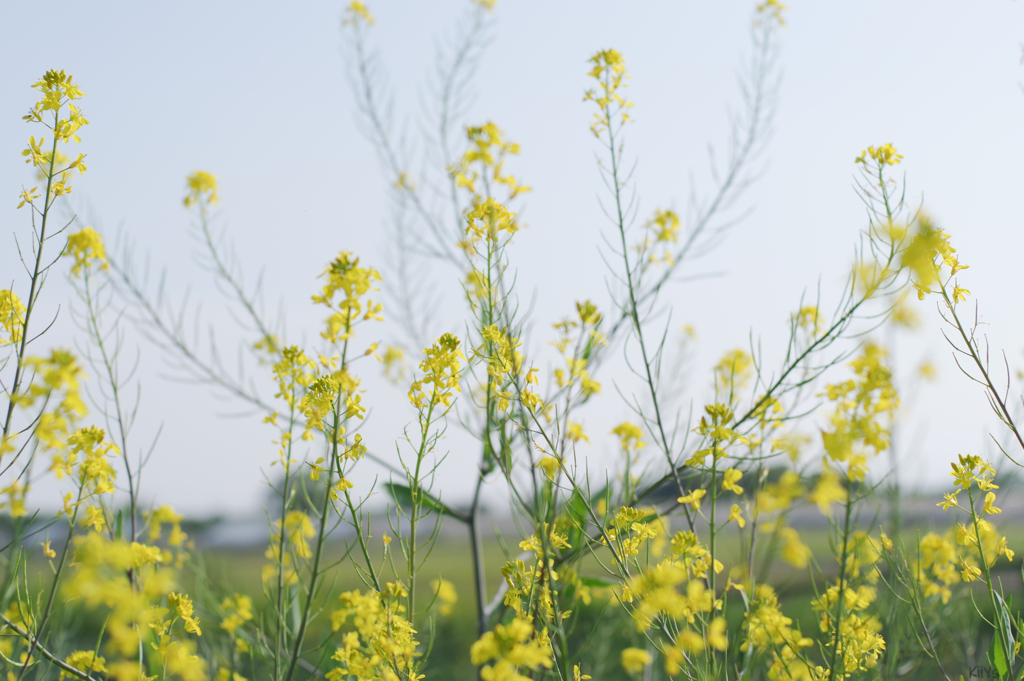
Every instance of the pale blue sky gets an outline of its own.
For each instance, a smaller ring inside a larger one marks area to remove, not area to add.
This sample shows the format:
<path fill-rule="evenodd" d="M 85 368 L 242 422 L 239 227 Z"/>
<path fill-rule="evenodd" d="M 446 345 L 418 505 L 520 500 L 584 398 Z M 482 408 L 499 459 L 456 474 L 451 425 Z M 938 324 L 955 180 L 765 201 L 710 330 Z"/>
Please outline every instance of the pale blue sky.
<path fill-rule="evenodd" d="M 20 185 L 31 180 L 19 154 L 31 130 L 19 119 L 34 98 L 28 86 L 49 67 L 69 70 L 88 95 L 82 106 L 91 124 L 81 132 L 90 173 L 75 182 L 74 200 L 89 205 L 109 238 L 121 227 L 157 270 L 167 266 L 169 291 L 204 300 L 209 319 L 223 318 L 222 298 L 191 261 L 190 216 L 181 205 L 185 174 L 201 168 L 219 175 L 223 202 L 218 212 L 252 279 L 264 269 L 268 304 L 287 309 L 292 342 L 315 337 L 320 314 L 307 303 L 320 268 L 339 250 L 355 250 L 371 265 L 385 258 L 388 179 L 358 129 L 343 56 L 340 2 L 53 3 L 5 5 L 0 14 L 0 186 L 5 188 L 0 279 L 19 277 L 10 233 L 25 235 L 27 214 L 14 210 Z M 817 282 L 834 297 L 865 215 L 852 187 L 853 159 L 866 145 L 893 142 L 903 154 L 909 192 L 947 229 L 969 269 L 961 277 L 978 300 L 994 346 L 1023 361 L 1024 325 L 1019 316 L 1019 260 L 1024 248 L 1021 155 L 1024 145 L 1021 45 L 1024 40 L 1024 6 L 1016 2 L 792 1 L 781 37 L 784 78 L 767 171 L 747 197 L 753 213 L 692 271 L 722 276 L 673 288 L 674 324 L 693 323 L 701 339 L 692 397 L 701 399 L 706 365 L 728 348 L 746 345 L 750 333 L 763 338 L 766 354 L 780 349 L 788 313 Z M 526 202 L 524 230 L 511 254 L 525 299 L 537 292 L 535 345 L 578 298 L 608 299 L 595 245 L 605 223 L 594 198 L 602 192 L 583 93 L 587 57 L 599 48 L 615 47 L 627 57 L 635 110 L 627 147 L 636 157 L 641 216 L 660 206 L 685 208 L 691 180 L 699 191 L 707 187 L 706 146 L 724 146 L 729 107 L 739 107 L 735 76 L 747 51 L 751 2 L 542 2 L 505 0 L 495 11 L 492 43 L 481 65 L 468 124 L 495 120 L 523 149 L 512 170 L 535 189 Z M 218 421 L 213 415 L 234 406 L 159 377 L 157 352 L 143 342 L 141 436 L 163 421 L 165 430 L 145 482 L 147 493 L 191 512 L 246 510 L 262 495 L 261 471 L 273 458 L 272 431 L 250 420 Z M 981 451 L 990 420 L 981 394 L 956 373 L 936 324 L 930 322 L 907 347 L 906 365 L 927 354 L 937 362 L 944 379 L 917 403 L 923 426 L 912 480 L 943 483 L 948 461 L 961 451 Z M 395 98 L 396 121 L 414 135 L 436 44 L 449 36 L 469 2 L 370 2 L 377 19 L 369 41 L 382 52 Z M 391 451 L 394 435 L 410 413 L 392 407 L 403 395 L 369 376 L 367 401 L 377 407 L 366 436 L 378 451 Z M 463 329 L 452 271 L 437 270 L 448 304 L 435 332 Z M 445 491 L 454 498 L 464 480 L 466 442 L 453 434 Z M 595 435 L 607 420 L 624 417 L 607 375 L 605 404 L 591 415 Z M 53 304 L 69 300 L 69 288 L 54 276 L 48 293 Z M 594 437 L 594 457 L 613 451 L 605 437 Z M 228 327 L 221 340 L 229 357 L 238 339 Z M 918 312 L 934 323 L 934 306 L 921 303 Z M 54 341 L 69 339 L 68 325 L 55 329 Z"/>

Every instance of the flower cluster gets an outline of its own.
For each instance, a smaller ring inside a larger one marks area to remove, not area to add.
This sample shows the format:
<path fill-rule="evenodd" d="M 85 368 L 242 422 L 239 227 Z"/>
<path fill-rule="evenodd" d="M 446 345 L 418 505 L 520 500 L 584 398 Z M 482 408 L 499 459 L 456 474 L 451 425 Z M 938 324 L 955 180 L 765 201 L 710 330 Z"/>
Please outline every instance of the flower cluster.
<path fill-rule="evenodd" d="M 518 338 L 511 336 L 506 329 L 500 329 L 495 323 L 481 328 L 481 335 L 484 342 L 472 354 L 487 361 L 487 371 L 489 378 L 489 385 L 492 392 L 499 400 L 499 411 L 508 409 L 512 395 L 504 386 L 522 372 L 523 356 L 518 349 L 521 344 Z"/>
<path fill-rule="evenodd" d="M 615 515 L 610 525 L 604 532 L 603 542 L 611 541 L 619 555 L 624 558 L 638 555 L 643 544 L 648 540 L 655 540 L 650 551 L 656 556 L 662 555 L 667 533 L 667 520 L 659 516 L 651 509 L 638 509 L 622 505 Z"/>
<path fill-rule="evenodd" d="M 12 290 L 0 290 L 0 328 L 7 334 L 6 338 L 0 336 L 0 346 L 20 343 L 24 327 L 26 309 L 18 296 Z"/>
<path fill-rule="evenodd" d="M 822 432 L 824 447 L 830 461 L 848 463 L 848 475 L 851 480 L 863 480 L 869 454 L 885 452 L 889 445 L 889 431 L 898 400 L 889 369 L 883 363 L 886 351 L 872 343 L 867 343 L 862 354 L 849 365 L 854 369 L 855 378 L 836 384 L 826 385 L 826 395 L 835 405 L 830 429 Z"/>
<path fill-rule="evenodd" d="M 221 608 L 224 614 L 219 627 L 234 639 L 236 650 L 240 653 L 247 653 L 250 647 L 248 641 L 238 634 L 240 629 L 253 620 L 253 605 L 250 597 L 236 593 L 230 597 L 225 598 L 221 603 Z"/>
<path fill-rule="evenodd" d="M 431 587 L 438 605 L 438 611 L 440 615 L 446 616 L 451 614 L 458 600 L 458 596 L 454 586 L 449 580 L 440 579 L 431 581 Z"/>
<path fill-rule="evenodd" d="M 32 407 L 37 401 L 43 402 L 43 411 L 37 416 L 32 435 L 47 449 L 63 449 L 76 421 L 88 412 L 80 394 L 80 382 L 85 375 L 75 356 L 65 350 L 54 349 L 47 357 L 26 357 L 23 365 L 32 369 L 32 381 L 27 387 L 23 387 L 11 397 L 12 406 L 24 408 Z M 0 444 L 0 456 L 16 451 L 14 443 L 15 432 L 11 432 Z M 55 398 L 63 392 L 59 400 Z"/>
<path fill-rule="evenodd" d="M 309 540 L 317 534 L 309 516 L 301 511 L 293 510 L 286 513 L 283 524 L 280 519 L 271 522 L 271 540 L 264 556 L 270 561 L 262 567 L 262 578 L 264 583 L 279 582 L 286 586 L 292 586 L 298 583 L 299 576 L 294 567 L 299 559 L 308 560 L 312 555 Z"/>
<path fill-rule="evenodd" d="M 105 441 L 105 432 L 96 426 L 76 430 L 68 439 L 68 446 L 60 451 L 54 456 L 51 470 L 59 480 L 66 476 L 77 478 L 80 489 L 77 500 L 73 503 L 70 502 L 71 492 L 66 503 L 67 507 L 76 509 L 81 502 L 91 496 L 105 493 L 110 494 L 115 491 L 113 483 L 116 473 L 110 462 L 111 456 L 117 456 L 120 452 L 114 443 Z M 104 522 L 102 515 L 90 514 L 98 530 L 102 529 Z M 79 459 L 79 454 L 83 455 L 83 459 Z"/>
<path fill-rule="evenodd" d="M 65 254 L 74 258 L 75 262 L 71 271 L 73 276 L 79 276 L 84 268 L 88 267 L 97 262 L 101 270 L 105 271 L 109 269 L 104 243 L 101 236 L 89 226 L 77 232 L 72 234 L 68 238 Z"/>
<path fill-rule="evenodd" d="M 487 185 L 492 182 L 506 187 L 509 201 L 524 192 L 530 191 L 530 187 L 520 184 L 513 175 L 504 172 L 504 162 L 508 156 L 519 154 L 520 149 L 518 144 L 504 139 L 504 134 L 493 121 L 480 126 L 467 126 L 466 133 L 470 146 L 458 163 L 447 169 L 457 186 L 466 189 L 475 196 L 480 197 L 476 183 L 482 178 Z M 480 169 L 474 171 L 474 165 Z"/>
<path fill-rule="evenodd" d="M 977 547 L 977 556 L 969 555 L 959 557 L 964 581 L 973 581 L 981 576 L 981 570 L 977 566 L 977 560 L 983 560 L 987 569 L 1002 555 L 1012 562 L 1016 553 L 1011 549 L 1005 536 L 995 539 L 999 535 L 984 516 L 1001 514 L 1002 510 L 995 506 L 997 485 L 993 482 L 995 471 L 991 464 L 978 456 L 960 454 L 958 463 L 952 463 L 952 475 L 958 487 L 953 493 L 943 493 L 944 500 L 937 504 L 944 510 L 955 507 L 970 514 L 972 520 L 970 527 L 957 523 L 955 541 L 957 545 Z M 962 493 L 966 493 L 968 501 L 965 507 L 957 497 Z M 984 493 L 981 511 L 976 508 L 976 500 L 981 500 Z"/>
<path fill-rule="evenodd" d="M 187 208 L 197 204 L 204 208 L 219 202 L 217 176 L 205 171 L 195 171 L 186 177 L 186 195 L 182 201 Z"/>
<path fill-rule="evenodd" d="M 364 302 L 361 298 L 369 292 L 376 290 L 375 283 L 382 279 L 376 269 L 360 267 L 358 258 L 347 252 L 342 252 L 330 263 L 321 276 L 327 280 L 320 293 L 312 297 L 314 303 L 323 304 L 334 312 L 327 320 L 327 328 L 321 335 L 332 343 L 347 340 L 351 335 L 354 325 L 360 321 L 373 320 L 383 320 L 381 304 L 369 299 Z M 334 298 L 340 291 L 342 295 L 341 300 L 335 302 Z"/>
<path fill-rule="evenodd" d="M 187 534 L 182 531 L 181 524 L 184 517 L 174 511 L 172 507 L 164 505 L 144 515 L 148 524 L 148 535 L 149 541 L 154 542 L 160 539 L 163 534 L 163 526 L 170 525 L 170 531 L 166 539 L 168 545 L 174 547 L 181 547 L 187 538 Z"/>
<path fill-rule="evenodd" d="M 546 629 L 537 634 L 531 622 L 517 616 L 507 624 L 498 624 L 493 631 L 489 631 L 472 645 L 470 655 L 474 665 L 484 665 L 491 662 L 480 670 L 480 676 L 485 681 L 528 681 L 529 677 L 519 674 L 516 670 L 521 667 L 533 671 L 543 668 L 547 669 L 552 667 L 552 652 Z"/>
<path fill-rule="evenodd" d="M 559 336 L 552 344 L 562 356 L 566 367 L 553 370 L 553 375 L 559 388 L 572 393 L 574 388 L 578 390 L 578 395 L 583 401 L 600 392 L 601 384 L 591 377 L 587 367 L 595 350 L 607 344 L 607 340 L 600 330 L 603 317 L 594 303 L 588 300 L 576 303 L 576 316 L 565 318 L 553 325 Z"/>
<path fill-rule="evenodd" d="M 644 225 L 645 229 L 649 231 L 649 236 L 644 238 L 637 250 L 646 257 L 647 262 L 651 264 L 662 262 L 670 266 L 675 263 L 671 248 L 671 244 L 678 242 L 681 230 L 681 222 L 679 217 L 674 211 L 666 209 L 657 209 L 654 214 Z"/>
<path fill-rule="evenodd" d="M 477 252 L 481 242 L 486 242 L 488 249 L 499 243 L 502 231 L 510 237 L 519 230 L 519 225 L 516 219 L 516 214 L 511 212 L 501 203 L 489 197 L 476 203 L 466 214 L 467 226 L 465 232 L 467 237 L 458 244 L 466 253 L 471 255 Z M 475 277 L 479 279 L 484 276 L 478 272 Z"/>
<path fill-rule="evenodd" d="M 299 409 L 307 419 L 303 438 L 308 440 L 312 429 L 329 432 L 323 421 L 334 410 L 336 403 L 344 398 L 344 409 L 340 411 L 342 418 L 362 418 L 366 410 L 361 404 L 361 397 L 358 393 L 359 380 L 346 371 L 338 371 L 322 375 L 310 382 L 299 404 Z M 343 427 L 339 427 L 337 432 L 332 436 L 332 440 L 343 435 L 345 431 Z"/>
<path fill-rule="evenodd" d="M 342 23 L 345 26 L 351 25 L 357 28 L 364 24 L 368 26 L 373 25 L 375 22 L 373 17 L 364 3 L 359 0 L 352 0 L 345 9 L 345 18 Z"/>
<path fill-rule="evenodd" d="M 303 390 L 309 387 L 316 377 L 316 365 L 304 352 L 296 346 L 288 346 L 280 350 L 280 359 L 272 367 L 273 374 L 278 386 L 278 391 L 275 397 L 282 399 L 289 408 L 294 408 L 298 400 L 298 394 Z"/>
<path fill-rule="evenodd" d="M 743 629 L 745 636 L 739 648 L 744 652 L 751 648 L 761 651 L 772 651 L 772 661 L 768 679 L 781 680 L 807 678 L 807 664 L 798 658 L 802 650 L 813 645 L 813 640 L 803 636 L 798 629 L 792 629 L 793 620 L 782 614 L 775 591 L 768 584 L 758 584 L 755 588 L 749 607 L 744 616 Z"/>
<path fill-rule="evenodd" d="M 625 124 L 629 119 L 628 109 L 632 107 L 633 103 L 625 99 L 620 91 L 629 84 L 625 81 L 630 77 L 625 68 L 625 59 L 618 51 L 611 49 L 596 52 L 589 60 L 592 67 L 588 75 L 597 81 L 597 88 L 588 90 L 585 94 L 584 101 L 595 101 L 599 110 L 594 115 L 595 120 L 591 125 L 591 131 L 597 138 L 605 131 L 610 131 L 616 116 L 621 124 Z"/>
<path fill-rule="evenodd" d="M 821 612 L 821 630 L 832 635 L 826 646 L 835 648 L 845 674 L 875 668 L 885 648 L 885 641 L 880 633 L 882 626 L 877 617 L 863 612 L 876 600 L 875 588 L 863 585 L 855 589 L 848 584 L 833 584 L 811 605 L 814 609 Z M 838 612 L 839 625 L 835 626 Z"/>
<path fill-rule="evenodd" d="M 638 450 L 646 446 L 646 444 L 643 439 L 643 432 L 640 427 L 628 422 L 623 422 L 614 428 L 610 433 L 619 437 L 623 451 Z"/>
<path fill-rule="evenodd" d="M 960 271 L 970 267 L 960 263 L 955 253 L 956 249 L 950 245 L 949 237 L 942 229 L 935 227 L 927 216 L 919 216 L 916 234 L 901 254 L 901 265 L 909 270 L 919 299 L 924 300 L 925 295 L 933 292 L 932 287 L 937 284 L 944 293 L 947 282 Z M 953 291 L 948 302 L 953 305 L 963 301 L 970 292 L 964 288 L 954 285 Z M 949 276 L 944 279 L 942 268 L 943 264 L 948 268 Z"/>
<path fill-rule="evenodd" d="M 757 17 L 754 25 L 758 25 L 762 22 L 769 22 L 773 25 L 784 27 L 785 23 L 783 13 L 787 9 L 787 5 L 783 4 L 777 0 L 765 0 L 756 6 Z"/>
<path fill-rule="evenodd" d="M 428 405 L 442 404 L 447 407 L 451 405 L 452 391 L 459 391 L 460 360 L 465 359 L 461 349 L 459 339 L 453 335 L 446 333 L 439 338 L 432 347 L 424 350 L 425 357 L 419 365 L 424 374 L 421 378 L 413 382 L 409 392 L 409 399 L 416 408 L 423 408 Z"/>
<path fill-rule="evenodd" d="M 726 353 L 715 367 L 713 372 L 716 395 L 724 394 L 733 397 L 737 391 L 746 387 L 753 376 L 754 368 L 753 358 L 746 352 L 740 349 L 736 349 Z"/>
<path fill-rule="evenodd" d="M 867 165 L 868 158 L 876 162 L 878 166 L 890 165 L 891 166 L 898 165 L 903 158 L 891 143 L 887 143 L 878 147 L 870 146 L 859 155 L 855 160 L 856 163 Z"/>
<path fill-rule="evenodd" d="M 340 594 L 341 607 L 333 612 L 331 618 L 332 628 L 336 633 L 344 628 L 349 629 L 342 636 L 343 645 L 337 648 L 331 659 L 339 664 L 325 676 L 330 681 L 341 681 L 354 677 L 360 681 L 406 678 L 414 681 L 423 677 L 415 673 L 418 643 L 415 639 L 416 632 L 404 615 L 404 608 L 398 601 L 408 595 L 401 583 L 387 583 L 384 593 L 351 591 Z"/>
<path fill-rule="evenodd" d="M 57 151 L 57 143 L 81 142 L 77 132 L 89 122 L 73 103 L 85 95 L 73 81 L 73 77 L 63 71 L 49 70 L 33 85 L 43 96 L 22 119 L 42 124 L 52 131 L 54 140 L 49 150 L 44 149 L 46 142 L 45 138 L 30 137 L 27 148 L 21 152 L 26 161 L 38 169 L 40 175 L 48 182 L 50 192 L 53 198 L 72 192 L 68 180 L 68 172 L 77 169 L 81 175 L 85 172 L 84 155 L 79 154 L 75 160 L 58 169 L 62 159 L 66 162 L 67 158 Z M 27 204 L 35 207 L 34 201 L 38 187 L 22 190 L 20 208 Z M 60 112 L 65 105 L 68 110 L 67 118 L 60 118 Z M 52 118 L 45 112 L 52 112 Z"/>
<path fill-rule="evenodd" d="M 730 407 L 721 402 L 705 406 L 705 415 L 701 417 L 700 423 L 694 431 L 701 435 L 708 446 L 697 449 L 686 463 L 690 466 L 699 466 L 704 464 L 705 459 L 709 456 L 713 456 L 715 460 L 719 460 L 726 455 L 728 447 L 740 444 L 749 444 L 749 439 L 728 425 L 733 422 L 735 415 Z"/>
<path fill-rule="evenodd" d="M 153 648 L 160 666 L 167 674 L 189 681 L 199 681 L 206 678 L 206 665 L 195 653 L 195 643 L 189 635 L 199 636 L 201 629 L 188 597 L 174 592 L 178 582 L 177 571 L 166 565 L 171 555 L 157 547 L 109 538 L 97 532 L 91 532 L 75 540 L 75 566 L 64 586 L 65 597 L 88 608 L 107 610 L 105 652 L 109 653 L 105 664 L 111 677 L 117 679 L 139 679 L 141 635 L 152 630 L 157 638 Z"/>

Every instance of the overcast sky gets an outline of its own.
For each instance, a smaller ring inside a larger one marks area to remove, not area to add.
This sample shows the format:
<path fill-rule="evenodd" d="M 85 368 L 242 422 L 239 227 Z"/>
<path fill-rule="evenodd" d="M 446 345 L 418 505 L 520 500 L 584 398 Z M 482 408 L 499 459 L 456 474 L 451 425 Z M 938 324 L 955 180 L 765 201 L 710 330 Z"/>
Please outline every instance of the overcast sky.
<path fill-rule="evenodd" d="M 313 341 L 322 315 L 308 303 L 321 268 L 341 249 L 384 267 L 391 182 L 357 124 L 340 24 L 343 2 L 48 3 L 6 3 L 0 16 L 0 160 L 4 233 L 0 254 L 0 279 L 24 288 L 11 235 L 27 240 L 27 212 L 15 210 L 17 193 L 32 179 L 19 154 L 31 130 L 19 118 L 35 99 L 30 86 L 47 68 L 67 69 L 88 95 L 81 106 L 92 123 L 81 132 L 89 170 L 71 194 L 86 224 L 130 238 L 139 259 L 148 255 L 154 277 L 166 267 L 168 295 L 200 301 L 229 358 L 240 341 L 212 279 L 193 263 L 192 217 L 181 205 L 186 174 L 201 168 L 219 176 L 222 202 L 217 213 L 252 282 L 263 271 L 267 304 L 286 309 L 290 342 Z M 892 142 L 903 155 L 908 194 L 948 230 L 968 269 L 960 278 L 978 302 L 994 350 L 1005 349 L 1013 366 L 1024 365 L 1024 320 L 1019 313 L 1022 212 L 1024 5 L 1009 0 L 812 2 L 792 0 L 781 39 L 782 89 L 764 174 L 745 198 L 749 216 L 691 272 L 710 276 L 669 289 L 674 325 L 693 324 L 699 339 L 690 396 L 707 398 L 707 365 L 727 349 L 762 339 L 766 353 L 778 352 L 800 295 L 818 287 L 834 302 L 866 216 L 853 188 L 854 158 L 866 146 Z M 628 130 L 628 152 L 638 160 L 635 178 L 642 216 L 661 206 L 685 209 L 692 185 L 700 193 L 709 187 L 707 146 L 725 147 L 729 113 L 741 107 L 735 78 L 749 54 L 752 2 L 551 2 L 506 0 L 498 5 L 465 124 L 494 120 L 523 150 L 510 168 L 533 189 L 524 205 L 525 229 L 510 252 L 524 302 L 532 301 L 535 347 L 550 337 L 546 329 L 582 298 L 606 301 L 605 273 L 596 246 L 607 226 L 596 200 L 603 190 L 594 159 L 599 149 L 588 129 L 586 59 L 597 49 L 614 47 L 628 59 L 635 122 Z M 136 443 L 140 446 L 164 426 L 144 483 L 144 495 L 193 513 L 246 511 L 259 508 L 275 432 L 256 417 L 224 420 L 240 408 L 205 389 L 168 380 L 157 349 L 129 334 L 128 360 L 141 352 L 142 399 Z M 913 302 L 928 323 L 900 343 L 899 363 L 908 370 L 927 357 L 936 362 L 942 379 L 916 398 L 908 434 L 906 483 L 945 484 L 949 461 L 959 452 L 987 452 L 986 433 L 995 428 L 981 393 L 959 375 L 941 336 L 934 304 Z M 389 74 L 396 128 L 418 135 L 436 46 L 450 39 L 469 2 L 368 2 L 378 21 L 368 37 Z M 409 412 L 402 396 L 366 365 L 367 402 L 375 408 L 365 436 L 374 449 L 388 455 Z M 605 402 L 590 415 L 595 462 L 614 451 L 604 425 L 626 416 L 612 385 L 634 390 L 626 377 L 605 375 Z M 452 430 L 442 489 L 454 500 L 470 478 L 472 447 Z M 454 270 L 436 267 L 442 305 L 435 332 L 464 330 Z M 68 284 L 53 276 L 46 292 L 52 311 L 72 298 Z M 50 342 L 70 345 L 73 328 L 63 310 Z M 359 483 L 369 484 L 374 470 L 366 466 Z M 386 339 L 396 328 L 386 324 L 376 335 Z"/>

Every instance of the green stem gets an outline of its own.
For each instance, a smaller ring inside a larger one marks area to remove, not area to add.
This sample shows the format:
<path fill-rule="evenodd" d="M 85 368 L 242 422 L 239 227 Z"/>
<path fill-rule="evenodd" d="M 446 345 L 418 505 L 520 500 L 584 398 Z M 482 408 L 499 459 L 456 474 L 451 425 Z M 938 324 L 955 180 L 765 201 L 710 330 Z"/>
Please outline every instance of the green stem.
<path fill-rule="evenodd" d="M 847 478 L 846 500 L 844 508 L 845 513 L 843 530 L 836 612 L 836 616 L 833 622 L 835 637 L 830 664 L 829 674 L 829 681 L 833 681 L 836 677 L 836 664 L 839 649 L 842 645 L 841 634 L 841 625 L 845 603 L 846 575 L 849 548 L 848 544 L 850 532 L 850 526 L 852 511 L 852 495 L 849 486 L 849 479 Z"/>
<path fill-rule="evenodd" d="M 1010 644 L 1004 637 L 1004 633 L 1000 624 L 1001 620 L 1001 613 L 992 584 L 990 569 L 984 552 L 980 530 L 980 520 L 974 505 L 973 488 L 968 488 L 971 516 L 981 564 L 985 579 L 986 588 L 993 608 L 994 624 L 995 633 L 1000 642 L 1007 665 L 1008 673 L 1012 670 L 1014 653 Z"/>
<path fill-rule="evenodd" d="M 43 632 L 50 616 L 57 591 L 70 553 L 79 507 L 83 497 L 84 481 L 80 486 L 73 513 L 69 521 L 69 535 L 65 542 L 58 565 L 54 575 L 45 608 L 27 652 L 26 660 L 30 660 L 34 652 L 41 645 L 39 639 Z M 30 666 L 26 664 L 20 671 L 17 680 L 21 681 Z"/>
<path fill-rule="evenodd" d="M 26 309 L 21 331 L 21 337 L 17 353 L 14 378 L 9 395 L 7 411 L 0 444 L 5 443 L 10 434 L 13 421 L 13 413 L 23 375 L 25 354 L 29 338 L 29 324 L 38 294 L 37 289 L 41 289 L 42 258 L 51 201 L 51 193 L 54 167 L 56 156 L 58 139 L 55 133 L 51 153 L 50 164 L 47 176 L 47 187 L 33 272 L 30 282 L 29 294 L 25 305 Z M 58 119 L 59 111 L 54 113 L 55 123 L 54 130 Z"/>
<path fill-rule="evenodd" d="M 436 403 L 437 389 L 436 386 L 426 416 L 421 426 L 421 442 L 418 452 L 413 476 L 409 478 L 410 494 L 412 501 L 409 519 L 410 531 L 407 556 L 408 592 L 408 609 L 409 621 L 412 622 L 415 615 L 415 603 L 416 569 L 417 531 L 421 508 L 420 487 L 420 474 L 422 461 L 427 451 L 429 429 L 433 411 Z"/>
<path fill-rule="evenodd" d="M 334 408 L 334 419 L 331 432 L 331 464 L 328 469 L 324 499 L 320 517 L 320 523 L 314 560 L 310 577 L 310 584 L 294 643 L 287 672 L 284 679 L 290 681 L 294 673 L 305 637 L 313 602 L 319 585 L 320 567 L 326 536 L 328 512 L 331 502 L 334 469 L 341 467 L 338 455 L 338 442 L 341 423 L 341 410 L 343 391 L 339 388 Z M 345 372 L 348 342 L 346 339 L 341 360 L 341 370 Z M 282 518 L 282 533 L 284 530 L 284 518 Z"/>
<path fill-rule="evenodd" d="M 285 579 L 284 575 L 285 521 L 290 501 L 291 469 L 292 438 L 295 422 L 295 391 L 293 385 L 290 403 L 290 409 L 288 435 L 288 445 L 285 451 L 285 458 L 284 465 L 285 473 L 282 494 L 280 520 L 281 525 L 278 540 L 277 566 L 278 570 L 277 596 L 276 609 L 277 620 L 274 665 L 274 679 L 279 679 L 282 650 L 285 644 L 284 638 L 287 625 L 284 609 Z"/>

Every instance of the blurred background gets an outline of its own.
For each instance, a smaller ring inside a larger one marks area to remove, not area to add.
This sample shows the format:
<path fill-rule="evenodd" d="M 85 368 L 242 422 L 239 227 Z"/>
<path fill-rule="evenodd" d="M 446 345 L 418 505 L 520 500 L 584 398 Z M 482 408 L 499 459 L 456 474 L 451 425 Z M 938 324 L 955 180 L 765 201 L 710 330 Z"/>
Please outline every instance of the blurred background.
<path fill-rule="evenodd" d="M 35 99 L 30 86 L 47 68 L 67 69 L 88 95 L 81 106 L 91 123 L 81 132 L 89 170 L 70 195 L 80 221 L 103 232 L 114 255 L 128 247 L 154 290 L 162 276 L 168 301 L 186 306 L 186 326 L 206 352 L 210 327 L 228 366 L 252 337 L 239 330 L 213 277 L 196 262 L 195 216 L 182 206 L 186 174 L 205 169 L 219 177 L 221 202 L 214 217 L 252 288 L 260 278 L 267 311 L 283 317 L 287 342 L 317 348 L 322 314 L 309 301 L 324 265 L 342 249 L 385 271 L 389 263 L 390 176 L 363 133 L 351 82 L 351 53 L 341 27 L 342 2 L 90 3 L 6 4 L 0 15 L 0 187 L 4 187 L 0 273 L 4 287 L 25 282 L 12 234 L 26 241 L 29 215 L 15 209 L 20 188 L 34 182 L 19 154 L 30 132 L 20 118 Z M 711 393 L 710 368 L 727 349 L 757 344 L 773 366 L 784 349 L 790 313 L 820 289 L 825 309 L 837 300 L 867 216 L 853 187 L 854 159 L 866 146 L 892 142 L 904 156 L 908 203 L 921 204 L 950 235 L 968 269 L 959 278 L 975 300 L 998 367 L 1004 350 L 1011 373 L 1024 363 L 1024 319 L 1018 313 L 1024 211 L 1019 196 L 1024 128 L 1023 8 L 1020 3 L 891 2 L 819 3 L 792 1 L 780 36 L 782 80 L 774 129 L 756 181 L 734 213 L 739 219 L 719 245 L 666 290 L 671 338 L 689 324 L 696 332 L 684 391 L 698 410 Z M 523 149 L 509 169 L 532 189 L 520 214 L 526 225 L 510 251 L 521 300 L 534 323 L 525 348 L 543 358 L 552 324 L 588 297 L 607 310 L 607 278 L 598 249 L 608 225 L 597 200 L 603 193 L 584 90 L 589 55 L 613 47 L 627 58 L 634 121 L 627 131 L 641 221 L 660 207 L 685 213 L 691 197 L 710 191 L 709 153 L 727 150 L 731 116 L 743 109 L 737 78 L 750 56 L 751 2 L 538 2 L 500 1 L 487 28 L 488 44 L 466 102 L 465 125 L 495 121 Z M 220 392 L 186 382 L 161 352 L 126 323 L 125 360 L 139 359 L 140 405 L 136 439 L 147 446 L 160 433 L 142 482 L 142 497 L 174 506 L 191 518 L 229 517 L 232 529 L 214 542 L 261 541 L 267 536 L 263 506 L 276 448 L 262 416 Z M 907 398 L 900 438 L 901 484 L 930 491 L 947 483 L 948 462 L 962 451 L 995 457 L 988 433 L 1003 437 L 981 391 L 957 371 L 932 302 L 910 300 L 922 324 L 896 338 L 896 374 L 908 383 L 926 360 L 936 368 L 936 380 Z M 396 137 L 406 136 L 414 158 L 425 125 L 437 49 L 449 45 L 470 7 L 462 1 L 368 3 L 376 18 L 367 43 L 379 51 Z M 362 435 L 373 451 L 392 460 L 400 429 L 414 417 L 403 388 L 384 381 L 378 365 L 359 365 L 371 411 Z M 615 390 L 630 396 L 636 387 L 620 361 L 599 376 L 606 393 L 586 411 L 591 471 L 605 468 L 618 447 L 606 430 L 628 416 Z M 453 420 L 437 485 L 448 503 L 464 502 L 478 451 Z M 455 269 L 427 262 L 431 290 L 438 302 L 429 333 L 464 332 L 465 308 Z M 46 312 L 57 317 L 50 344 L 74 345 L 74 326 L 65 310 L 73 292 L 61 276 L 49 279 Z M 386 343 L 400 332 L 392 320 L 362 332 L 361 341 Z M 56 507 L 58 498 L 41 479 L 29 503 Z M 365 461 L 354 480 L 365 489 L 385 471 Z M 274 395 L 267 366 L 248 369 L 267 399 Z M 498 495 L 488 510 L 500 518 L 508 505 Z"/>

